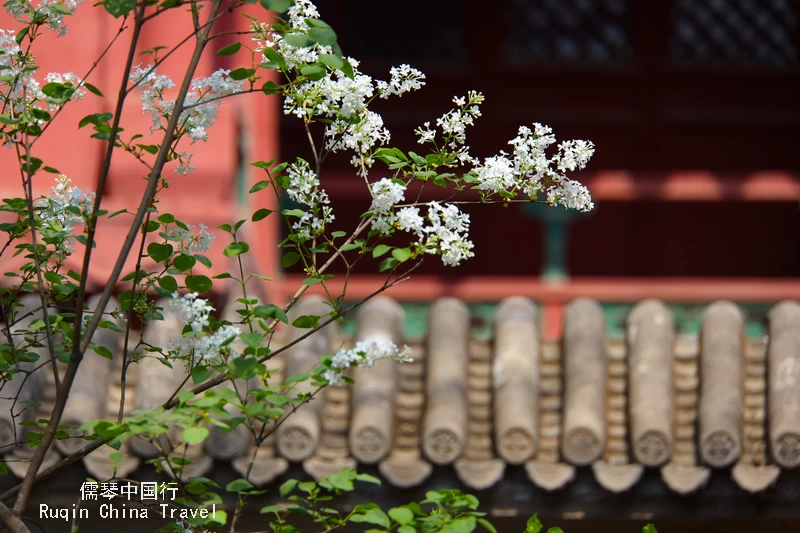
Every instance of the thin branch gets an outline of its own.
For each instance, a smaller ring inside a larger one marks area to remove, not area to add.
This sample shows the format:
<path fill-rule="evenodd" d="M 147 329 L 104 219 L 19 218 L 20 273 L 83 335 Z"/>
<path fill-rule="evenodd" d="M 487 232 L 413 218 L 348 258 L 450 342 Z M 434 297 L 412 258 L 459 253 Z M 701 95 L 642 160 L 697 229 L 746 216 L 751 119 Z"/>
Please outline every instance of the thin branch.
<path fill-rule="evenodd" d="M 0 500 L 0 519 L 9 529 L 13 533 L 30 533 L 30 531 L 24 523 L 19 513 L 9 508 Z"/>
<path fill-rule="evenodd" d="M 33 250 L 33 255 L 39 293 L 40 301 L 42 305 L 42 315 L 45 323 L 45 327 L 47 346 L 49 355 L 52 362 L 52 370 L 57 391 L 60 386 L 60 382 L 55 354 L 55 350 L 52 337 L 47 303 L 41 264 L 41 260 L 38 248 L 35 222 L 34 218 L 35 214 L 33 201 L 32 178 L 30 163 L 30 146 L 29 137 L 26 132 L 25 138 L 26 142 L 25 167 L 20 166 L 20 171 L 28 209 L 29 213 L 29 222 L 31 229 L 31 234 Z M 22 155 L 20 151 L 19 144 L 15 142 L 15 147 L 17 155 L 18 161 L 22 161 Z M 27 173 L 27 181 L 24 175 Z"/>

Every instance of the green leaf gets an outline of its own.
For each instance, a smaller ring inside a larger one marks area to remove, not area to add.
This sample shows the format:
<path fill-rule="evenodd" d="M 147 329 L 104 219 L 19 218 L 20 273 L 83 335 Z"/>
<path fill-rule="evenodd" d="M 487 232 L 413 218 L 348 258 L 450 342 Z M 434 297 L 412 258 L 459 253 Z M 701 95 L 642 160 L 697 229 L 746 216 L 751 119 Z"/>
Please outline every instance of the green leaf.
<path fill-rule="evenodd" d="M 644 526 L 642 533 L 658 533 L 658 532 L 655 526 L 651 523 Z"/>
<path fill-rule="evenodd" d="M 25 25 L 19 32 L 15 38 L 16 43 L 21 45 L 24 39 L 27 35 L 29 31 L 31 26 L 30 26 Z"/>
<path fill-rule="evenodd" d="M 393 258 L 387 258 L 382 261 L 379 265 L 379 271 L 382 272 L 390 270 L 400 263 L 397 259 Z"/>
<path fill-rule="evenodd" d="M 483 518 L 478 518 L 477 521 L 478 524 L 491 533 L 497 533 L 497 531 L 495 527 L 487 520 Z"/>
<path fill-rule="evenodd" d="M 86 116 L 79 121 L 78 129 L 82 128 L 89 124 L 98 125 L 106 123 L 109 120 L 113 118 L 113 114 L 109 113 L 94 113 Z"/>
<path fill-rule="evenodd" d="M 288 324 L 288 317 L 283 309 L 273 304 L 257 305 L 254 310 L 254 314 L 257 318 L 266 319 L 275 318 L 284 323 Z"/>
<path fill-rule="evenodd" d="M 144 151 L 153 155 L 157 154 L 159 150 L 159 146 L 157 145 L 153 145 L 137 144 L 136 146 L 143 150 Z"/>
<path fill-rule="evenodd" d="M 244 479 L 240 478 L 229 483 L 226 487 L 226 491 L 240 493 L 254 488 L 253 484 Z"/>
<path fill-rule="evenodd" d="M 319 322 L 319 316 L 309 315 L 304 315 L 297 318 L 292 322 L 292 326 L 298 328 L 310 329 L 318 326 Z"/>
<path fill-rule="evenodd" d="M 314 40 L 310 38 L 307 34 L 289 33 L 284 35 L 284 39 L 289 45 L 302 48 L 311 46 L 314 44 Z"/>
<path fill-rule="evenodd" d="M 212 372 L 207 367 L 202 365 L 199 365 L 194 367 L 191 373 L 191 377 L 194 384 L 199 384 L 207 380 L 211 376 Z"/>
<path fill-rule="evenodd" d="M 299 218 L 301 218 L 307 213 L 301 209 L 285 209 L 282 211 L 282 215 L 287 216 L 293 216 Z"/>
<path fill-rule="evenodd" d="M 84 87 L 94 94 L 100 97 L 104 97 L 103 93 L 96 87 L 94 85 L 84 82 L 83 85 Z M 52 5 L 54 4 L 49 4 Z"/>
<path fill-rule="evenodd" d="M 266 180 L 262 180 L 252 186 L 248 193 L 252 194 L 255 193 L 267 188 L 270 184 L 270 182 Z"/>
<path fill-rule="evenodd" d="M 196 264 L 197 260 L 194 256 L 182 254 L 174 258 L 173 266 L 182 272 L 190 270 Z"/>
<path fill-rule="evenodd" d="M 256 375 L 256 370 L 259 364 L 257 359 L 250 357 L 236 357 L 229 364 L 229 368 L 232 375 L 237 378 L 244 379 L 249 379 Z M 261 338 L 259 334 L 259 339 Z"/>
<path fill-rule="evenodd" d="M 322 276 L 314 275 L 316 276 L 311 276 L 303 280 L 302 284 L 306 286 L 313 286 L 317 284 L 321 283 L 326 280 L 330 279 L 334 277 L 332 274 L 327 274 Z"/>
<path fill-rule="evenodd" d="M 172 245 L 168 243 L 164 244 L 156 243 L 150 243 L 147 248 L 148 255 L 154 260 L 159 263 L 161 263 L 165 261 L 171 257 L 174 250 Z"/>
<path fill-rule="evenodd" d="M 373 258 L 376 258 L 381 256 L 387 253 L 391 248 L 390 246 L 383 244 L 378 244 L 373 250 L 372 254 Z"/>
<path fill-rule="evenodd" d="M 94 346 L 93 349 L 96 353 L 102 357 L 103 357 L 110 360 L 113 359 L 113 355 L 111 351 L 107 348 L 103 346 Z"/>
<path fill-rule="evenodd" d="M 252 221 L 255 222 L 262 220 L 271 214 L 273 211 L 269 209 L 264 208 L 257 210 L 252 216 Z"/>
<path fill-rule="evenodd" d="M 186 491 L 190 493 L 190 494 L 201 495 L 207 492 L 206 486 L 202 483 L 197 483 L 194 482 L 186 484 Z"/>
<path fill-rule="evenodd" d="M 270 80 L 265 83 L 262 87 L 262 91 L 267 95 L 276 94 L 280 94 L 282 91 L 281 87 L 274 82 Z M 266 50 L 271 50 L 270 48 Z"/>
<path fill-rule="evenodd" d="M 58 4 L 48 4 L 46 7 L 51 11 L 63 15 L 71 15 L 72 13 L 68 8 L 62 5 Z"/>
<path fill-rule="evenodd" d="M 324 46 L 329 46 L 335 44 L 337 41 L 337 34 L 329 27 L 324 28 L 320 27 L 312 27 L 308 33 L 308 37 L 320 44 Z"/>
<path fill-rule="evenodd" d="M 264 55 L 271 61 L 278 65 L 282 70 L 287 70 L 287 64 L 284 57 L 277 52 L 274 48 L 266 48 L 264 51 Z"/>
<path fill-rule="evenodd" d="M 559 527 L 550 527 L 549 529 L 548 527 L 547 533 L 564 533 L 564 531 Z"/>
<path fill-rule="evenodd" d="M 134 8 L 134 0 L 104 0 L 102 3 L 107 12 L 115 18 L 118 18 L 127 14 Z"/>
<path fill-rule="evenodd" d="M 273 11 L 277 13 L 283 13 L 289 9 L 294 3 L 294 0 L 260 0 L 261 5 L 266 9 Z"/>
<path fill-rule="evenodd" d="M 286 385 L 297 382 L 301 382 L 306 380 L 311 376 L 306 373 L 296 373 L 289 376 L 284 380 L 284 384 Z"/>
<path fill-rule="evenodd" d="M 396 259 L 401 263 L 407 261 L 411 256 L 411 252 L 409 248 L 397 248 L 392 251 L 392 257 Z"/>
<path fill-rule="evenodd" d="M 263 507 L 260 511 L 261 514 L 274 513 L 278 513 L 284 510 L 284 507 L 280 505 L 276 504 L 277 505 L 272 505 Z"/>
<path fill-rule="evenodd" d="M 253 69 L 241 68 L 237 68 L 229 73 L 230 78 L 235 81 L 239 81 L 247 79 L 254 73 Z"/>
<path fill-rule="evenodd" d="M 399 524 L 404 525 L 412 521 L 414 518 L 413 512 L 407 508 L 403 507 L 398 507 L 388 510 L 388 516 L 393 520 Z"/>
<path fill-rule="evenodd" d="M 195 259 L 202 264 L 208 268 L 212 268 L 212 264 L 211 262 L 206 256 L 199 254 L 194 254 Z"/>
<path fill-rule="evenodd" d="M 298 262 L 300 258 L 300 254 L 296 252 L 288 252 L 283 256 L 282 260 L 282 264 L 283 268 L 288 268 L 294 265 Z"/>
<path fill-rule="evenodd" d="M 333 69 L 340 70 L 344 67 L 344 59 L 339 56 L 328 54 L 322 54 L 318 56 L 319 62 Z"/>
<path fill-rule="evenodd" d="M 44 94 L 52 98 L 62 100 L 71 97 L 75 90 L 75 89 L 70 83 L 60 83 L 52 82 L 44 85 L 41 89 Z M 30 112 L 35 115 L 36 112 L 44 112 L 43 110 L 36 108 L 30 108 Z"/>
<path fill-rule="evenodd" d="M 378 485 L 381 485 L 381 481 L 379 478 L 372 476 L 368 474 L 362 474 L 364 473 L 355 475 L 355 479 L 362 482 L 370 483 Z"/>
<path fill-rule="evenodd" d="M 263 341 L 263 337 L 258 333 L 240 333 L 239 337 L 246 345 L 254 349 L 260 346 Z"/>
<path fill-rule="evenodd" d="M 538 514 L 534 514 L 533 516 L 529 518 L 527 522 L 526 527 L 525 533 L 540 533 L 543 528 L 543 526 L 538 518 Z"/>
<path fill-rule="evenodd" d="M 390 522 L 389 518 L 381 509 L 373 508 L 362 514 L 358 514 L 351 516 L 350 521 L 358 523 L 368 523 L 378 525 L 387 529 L 390 527 Z"/>
<path fill-rule="evenodd" d="M 297 485 L 298 481 L 294 479 L 290 479 L 283 483 L 279 488 L 279 492 L 281 497 L 285 497 L 293 491 Z"/>
<path fill-rule="evenodd" d="M 177 282 L 174 277 L 167 275 L 159 278 L 157 282 L 159 286 L 168 291 L 172 293 L 176 292 L 178 290 L 178 286 Z"/>
<path fill-rule="evenodd" d="M 189 444 L 197 444 L 204 441 L 209 435 L 209 430 L 204 427 L 197 427 L 195 428 L 188 428 L 183 431 L 182 437 L 185 442 Z"/>
<path fill-rule="evenodd" d="M 476 526 L 476 518 L 473 516 L 463 516 L 454 520 L 453 520 L 449 526 L 448 530 L 454 533 L 471 533 L 475 530 Z"/>
<path fill-rule="evenodd" d="M 235 242 L 225 246 L 227 247 L 223 250 L 223 254 L 226 257 L 231 257 L 243 254 L 249 252 L 249 245 L 245 242 Z"/>
<path fill-rule="evenodd" d="M 341 69 L 344 74 L 350 79 L 354 79 L 354 71 L 352 66 L 346 58 L 344 58 L 344 65 L 342 69 Z"/>
<path fill-rule="evenodd" d="M 187 275 L 185 281 L 186 287 L 193 291 L 200 293 L 203 293 L 212 289 L 213 287 L 213 283 L 209 277 L 201 275 L 191 276 L 193 275 Z"/>
<path fill-rule="evenodd" d="M 316 81 L 322 78 L 326 75 L 327 70 L 323 67 L 315 65 L 309 65 L 311 66 L 302 67 L 300 70 L 301 74 L 309 79 L 309 80 Z"/>
<path fill-rule="evenodd" d="M 212 275 L 212 279 L 227 279 L 232 278 L 231 274 L 226 272 L 220 274 L 213 276 Z"/>
<path fill-rule="evenodd" d="M 227 56 L 232 55 L 239 51 L 242 46 L 240 42 L 238 42 L 225 46 L 216 52 L 216 56 Z"/>

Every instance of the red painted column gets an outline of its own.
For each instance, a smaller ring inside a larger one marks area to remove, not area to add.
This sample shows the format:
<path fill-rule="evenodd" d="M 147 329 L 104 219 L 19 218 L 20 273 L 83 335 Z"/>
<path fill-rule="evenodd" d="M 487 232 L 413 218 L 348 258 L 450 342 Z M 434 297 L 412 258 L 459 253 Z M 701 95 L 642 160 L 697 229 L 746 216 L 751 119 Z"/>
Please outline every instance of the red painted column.
<path fill-rule="evenodd" d="M 283 304 L 289 288 L 284 288 L 283 275 L 280 265 L 277 245 L 279 241 L 280 219 L 275 191 L 270 187 L 254 194 L 247 193 L 251 187 L 260 181 L 269 179 L 264 169 L 251 166 L 251 162 L 277 160 L 280 148 L 280 97 L 276 95 L 266 95 L 260 91 L 255 93 L 241 96 L 234 99 L 241 124 L 240 134 L 244 137 L 244 159 L 241 163 L 244 167 L 247 188 L 245 201 L 249 217 L 258 209 L 266 208 L 276 212 L 258 222 L 248 222 L 250 229 L 248 236 L 257 274 L 271 278 L 272 281 L 252 281 L 261 284 L 262 293 L 266 295 L 270 302 L 279 305 Z M 281 83 L 278 75 L 274 73 L 267 74 L 262 71 L 262 78 L 256 82 L 258 88 L 269 80 Z M 269 13 L 257 5 L 247 12 L 263 21 Z M 244 31 L 248 29 L 251 20 L 239 15 L 237 30 Z M 244 43 L 251 47 L 256 43 Z"/>

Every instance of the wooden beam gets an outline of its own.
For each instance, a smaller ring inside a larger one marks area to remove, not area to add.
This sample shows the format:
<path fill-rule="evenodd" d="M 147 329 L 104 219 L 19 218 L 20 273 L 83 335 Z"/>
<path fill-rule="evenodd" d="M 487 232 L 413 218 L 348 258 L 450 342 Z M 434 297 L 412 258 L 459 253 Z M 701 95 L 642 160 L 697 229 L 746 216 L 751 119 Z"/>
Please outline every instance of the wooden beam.
<path fill-rule="evenodd" d="M 591 192 L 595 202 L 652 200 L 659 201 L 739 201 L 780 202 L 800 200 L 800 173 L 777 171 L 761 171 L 749 173 L 722 173 L 698 170 L 694 171 L 677 171 L 665 173 L 633 172 L 622 170 L 609 170 L 590 173 L 574 174 L 574 178 L 587 185 Z M 324 180 L 323 184 L 328 193 L 335 197 L 366 198 L 367 192 L 362 180 L 355 178 L 353 173 L 343 170 L 333 172 Z M 418 189 L 415 183 L 409 187 L 411 198 Z M 463 198 L 479 198 L 467 190 Z"/>
<path fill-rule="evenodd" d="M 453 281 L 435 276 L 415 276 L 386 291 L 386 295 L 401 301 L 432 301 L 443 296 L 453 296 L 472 302 L 497 301 L 509 296 L 524 296 L 546 304 L 562 304 L 579 297 L 591 297 L 603 302 L 635 302 L 648 298 L 656 298 L 671 302 L 708 302 L 723 299 L 739 302 L 772 302 L 788 299 L 800 299 L 800 279 L 785 278 L 575 278 L 559 284 L 547 283 L 535 276 L 468 276 Z M 346 300 L 353 300 L 365 297 L 383 284 L 385 276 L 353 275 L 348 282 Z M 289 274 L 270 287 L 274 291 L 279 290 L 283 300 L 288 298 L 302 282 L 304 276 Z M 338 295 L 342 288 L 344 276 L 340 275 L 326 282 L 331 293 Z M 561 321 L 555 308 L 549 314 L 556 325 Z M 323 293 L 319 285 L 308 290 L 314 293 Z"/>

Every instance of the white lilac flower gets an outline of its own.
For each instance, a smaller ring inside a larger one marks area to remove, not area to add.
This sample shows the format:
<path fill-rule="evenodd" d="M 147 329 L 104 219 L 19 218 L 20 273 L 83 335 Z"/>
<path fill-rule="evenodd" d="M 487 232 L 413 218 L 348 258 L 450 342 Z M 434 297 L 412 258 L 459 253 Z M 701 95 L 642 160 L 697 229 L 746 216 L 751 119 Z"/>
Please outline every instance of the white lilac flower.
<path fill-rule="evenodd" d="M 441 128 L 446 137 L 449 141 L 448 145 L 453 150 L 458 149 L 459 145 L 464 145 L 466 141 L 466 127 L 474 125 L 474 120 L 482 115 L 479 106 L 484 100 L 483 94 L 475 91 L 469 91 L 466 98 L 462 97 L 455 97 L 453 101 L 458 107 L 448 112 L 437 120 L 437 126 Z"/>
<path fill-rule="evenodd" d="M 392 67 L 390 70 L 390 82 L 380 81 L 377 82 L 378 92 L 381 98 L 386 99 L 392 95 L 396 95 L 400 97 L 405 93 L 418 90 L 425 85 L 425 75 L 420 71 L 405 64 L 403 64 L 398 67 Z"/>
<path fill-rule="evenodd" d="M 223 325 L 210 335 L 186 339 L 191 340 L 192 347 L 195 355 L 199 355 L 202 359 L 208 362 L 220 362 L 226 358 L 233 358 L 238 356 L 238 352 L 234 349 L 234 344 L 228 341 L 237 336 L 241 333 L 240 329 L 234 326 L 228 325 Z"/>
<path fill-rule="evenodd" d="M 382 178 L 380 181 L 370 184 L 370 188 L 372 196 L 372 202 L 370 210 L 377 213 L 387 213 L 397 204 L 403 200 L 406 188 L 404 184 L 396 182 L 388 178 Z"/>
<path fill-rule="evenodd" d="M 199 230 L 197 234 L 192 236 L 189 243 L 188 248 L 189 252 L 202 253 L 209 250 L 212 242 L 215 240 L 215 236 L 207 231 L 208 227 L 201 223 L 199 225 Z M 189 227 L 193 229 L 193 226 Z"/>
<path fill-rule="evenodd" d="M 469 215 L 461 212 L 453 203 L 443 207 L 437 202 L 433 201 L 428 204 L 427 220 L 431 224 L 423 229 L 426 237 L 425 241 L 420 243 L 426 253 L 440 255 L 444 264 L 448 266 L 457 266 L 461 261 L 473 257 L 473 243 L 468 239 L 469 225 Z"/>
<path fill-rule="evenodd" d="M 187 229 L 177 226 L 171 229 L 167 234 L 169 240 L 179 243 L 180 250 L 195 253 L 202 253 L 208 251 L 212 243 L 216 237 L 207 231 L 208 227 L 200 222 L 197 234 L 193 233 L 195 225 L 186 225 Z"/>
<path fill-rule="evenodd" d="M 570 141 L 565 141 L 559 144 L 559 153 L 556 160 L 559 171 L 571 171 L 584 168 L 594 153 L 594 144 L 583 140 L 572 140 Z"/>
<path fill-rule="evenodd" d="M 515 183 L 515 174 L 514 163 L 503 155 L 486 158 L 483 165 L 475 169 L 478 189 L 486 191 L 497 192 L 511 189 Z"/>
<path fill-rule="evenodd" d="M 345 371 L 349 368 L 357 366 L 372 368 L 379 359 L 391 359 L 403 362 L 409 362 L 413 361 L 409 356 L 411 350 L 407 345 L 400 349 L 392 342 L 386 339 L 377 339 L 357 342 L 353 348 L 338 350 L 331 359 L 330 368 L 325 370 L 322 375 L 330 384 L 334 386 L 343 384 L 342 378 Z"/>
<path fill-rule="evenodd" d="M 315 19 L 319 18 L 319 13 L 315 5 L 310 0 L 296 0 L 292 7 L 288 9 L 289 21 L 293 29 L 308 30 L 309 28 L 305 20 L 307 18 L 311 18 Z"/>
<path fill-rule="evenodd" d="M 176 291 L 173 295 L 169 303 L 171 312 L 177 316 L 184 323 L 190 325 L 194 332 L 198 332 L 209 325 L 209 318 L 211 313 L 214 309 L 207 300 L 198 297 L 198 293 L 194 292 L 188 293 L 181 297 Z"/>
<path fill-rule="evenodd" d="M 64 175 L 59 175 L 56 179 L 57 184 L 52 189 L 52 195 L 38 200 L 35 205 L 40 223 L 44 226 L 48 226 L 62 229 L 66 234 L 71 234 L 78 224 L 83 224 L 85 219 L 91 216 L 96 193 L 89 190 L 85 191 L 77 187 L 71 186 L 71 180 Z M 74 251 L 73 245 L 75 241 L 74 236 L 69 236 L 59 244 L 58 248 L 62 253 L 69 254 Z"/>
<path fill-rule="evenodd" d="M 241 90 L 243 82 L 230 79 L 228 70 L 220 69 L 209 77 L 193 80 L 190 91 L 186 96 L 183 109 L 178 123 L 180 128 L 195 142 L 201 140 L 205 142 L 208 138 L 208 128 L 212 127 L 216 120 L 221 99 Z M 154 67 L 137 65 L 130 75 L 131 83 L 137 83 L 140 90 L 143 112 L 149 114 L 152 122 L 150 132 L 165 128 L 175 108 L 175 101 L 168 98 L 164 92 L 176 86 L 167 75 L 157 75 Z M 177 171 L 188 174 L 189 167 L 182 164 Z"/>
<path fill-rule="evenodd" d="M 592 210 L 594 206 L 590 193 L 586 187 L 579 182 L 562 177 L 558 185 L 549 189 L 547 193 L 548 203 L 555 205 L 560 204 L 568 208 L 574 209 L 585 212 Z"/>
<path fill-rule="evenodd" d="M 316 42 L 310 46 L 295 46 L 286 41 L 283 35 L 273 31 L 270 25 L 256 22 L 251 25 L 252 40 L 257 43 L 255 53 L 262 53 L 269 48 L 276 50 L 284 59 L 289 70 L 293 69 L 300 65 L 317 63 L 320 54 L 333 54 L 332 46 L 323 46 Z M 291 29 L 286 33 L 294 35 L 302 35 L 308 33 L 309 27 L 305 19 L 319 19 L 319 14 L 314 5 L 306 0 L 301 0 L 293 5 L 289 12 Z M 262 54 L 262 60 L 266 62 L 270 59 Z"/>
<path fill-rule="evenodd" d="M 397 225 L 402 230 L 410 233 L 414 233 L 420 238 L 424 232 L 424 219 L 419 213 L 419 209 L 416 207 L 410 206 L 400 209 L 397 213 Z"/>
<path fill-rule="evenodd" d="M 289 180 L 287 192 L 291 199 L 307 207 L 307 211 L 292 225 L 292 229 L 301 237 L 309 239 L 322 233 L 326 225 L 332 222 L 335 218 L 332 211 L 327 193 L 320 186 L 319 179 L 306 160 L 298 158 L 296 162 L 286 168 Z"/>
<path fill-rule="evenodd" d="M 434 142 L 435 138 L 436 130 L 432 130 L 430 127 L 430 122 L 425 122 L 423 126 L 417 128 L 414 133 L 419 137 L 417 143 L 422 144 L 430 142 Z"/>
<path fill-rule="evenodd" d="M 392 233 L 395 222 L 397 222 L 397 216 L 393 212 L 394 206 L 404 200 L 405 189 L 405 185 L 393 181 L 387 178 L 382 178 L 381 180 L 370 185 L 370 190 L 373 198 L 370 210 L 373 214 L 372 228 L 384 235 Z"/>
<path fill-rule="evenodd" d="M 513 149 L 512 155 L 501 151 L 500 155 L 485 159 L 484 163 L 474 167 L 472 173 L 479 189 L 490 193 L 507 192 L 514 194 L 519 190 L 534 200 L 546 190 L 548 203 L 561 205 L 587 212 L 594 207 L 589 192 L 583 185 L 564 176 L 564 172 L 584 168 L 594 153 L 594 146 L 591 142 L 580 140 L 565 141 L 559 144 L 557 153 L 551 158 L 544 151 L 557 142 L 549 127 L 534 122 L 533 129 L 525 126 L 520 127 L 517 136 L 509 142 Z"/>
<path fill-rule="evenodd" d="M 3 74 L 3 78 L 0 82 L 0 91 L 5 108 L 15 115 L 29 114 L 30 109 L 39 109 L 52 113 L 59 108 L 61 104 L 48 101 L 48 97 L 44 94 L 39 83 L 33 76 L 37 68 L 34 56 L 30 54 L 23 54 L 19 45 L 16 41 L 16 33 L 12 31 L 0 30 L 0 68 Z M 51 73 L 46 76 L 46 83 L 52 82 L 68 84 L 76 88 L 70 96 L 70 100 L 79 100 L 85 93 L 80 88 L 83 82 L 72 73 Z M 4 137 L 4 144 L 10 146 L 15 140 L 13 134 Z M 39 119 L 31 118 L 29 124 L 35 124 L 41 127 L 45 121 Z"/>
<path fill-rule="evenodd" d="M 367 110 L 364 115 L 360 116 L 361 120 L 356 123 L 337 119 L 326 127 L 325 136 L 327 140 L 326 148 L 334 153 L 343 150 L 352 150 L 358 155 L 353 160 L 360 176 L 365 177 L 372 162 L 368 155 L 376 145 L 385 145 L 390 139 L 390 131 L 385 128 L 382 117 L 377 113 Z"/>
<path fill-rule="evenodd" d="M 238 327 L 227 325 L 223 325 L 213 332 L 209 333 L 203 330 L 209 326 L 211 313 L 214 309 L 207 300 L 198 297 L 198 293 L 194 292 L 186 294 L 181 298 L 176 291 L 169 303 L 169 309 L 174 314 L 184 323 L 190 326 L 194 335 L 172 340 L 169 347 L 170 352 L 177 356 L 194 356 L 208 362 L 220 362 L 225 356 L 233 357 L 237 355 L 230 340 L 241 333 Z"/>
<path fill-rule="evenodd" d="M 5 5 L 6 11 L 13 16 L 18 22 L 30 22 L 34 14 L 44 22 L 46 22 L 45 26 L 63 36 L 67 31 L 64 15 L 47 8 L 48 4 L 57 3 L 68 10 L 70 14 L 74 13 L 78 5 L 84 0 L 42 0 L 34 10 L 32 3 L 26 0 L 9 0 Z"/>

